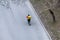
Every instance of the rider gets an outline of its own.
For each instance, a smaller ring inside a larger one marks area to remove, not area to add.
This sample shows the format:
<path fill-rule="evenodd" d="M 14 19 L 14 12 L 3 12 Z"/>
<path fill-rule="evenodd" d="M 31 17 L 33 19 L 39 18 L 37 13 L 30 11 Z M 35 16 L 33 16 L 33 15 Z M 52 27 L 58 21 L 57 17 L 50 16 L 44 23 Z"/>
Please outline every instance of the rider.
<path fill-rule="evenodd" d="M 30 24 L 31 18 L 31 17 L 28 13 L 27 20 L 29 25 L 32 25 Z"/>

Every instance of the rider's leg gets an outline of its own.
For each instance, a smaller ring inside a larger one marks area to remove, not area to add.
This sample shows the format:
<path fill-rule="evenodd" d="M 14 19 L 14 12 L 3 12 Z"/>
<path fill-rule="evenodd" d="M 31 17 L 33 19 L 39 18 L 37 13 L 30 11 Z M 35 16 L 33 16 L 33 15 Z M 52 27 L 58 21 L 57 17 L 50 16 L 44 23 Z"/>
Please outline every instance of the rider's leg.
<path fill-rule="evenodd" d="M 28 23 L 30 26 L 30 20 L 29 18 Z"/>

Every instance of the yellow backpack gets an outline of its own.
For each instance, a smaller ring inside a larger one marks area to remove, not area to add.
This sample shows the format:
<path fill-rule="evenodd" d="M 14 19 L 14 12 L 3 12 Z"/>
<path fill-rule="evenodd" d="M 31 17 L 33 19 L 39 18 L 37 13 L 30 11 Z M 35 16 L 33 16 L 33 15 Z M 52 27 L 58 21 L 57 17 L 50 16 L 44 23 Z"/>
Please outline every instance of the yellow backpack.
<path fill-rule="evenodd" d="M 31 19 L 31 16 L 27 16 L 27 19 Z"/>

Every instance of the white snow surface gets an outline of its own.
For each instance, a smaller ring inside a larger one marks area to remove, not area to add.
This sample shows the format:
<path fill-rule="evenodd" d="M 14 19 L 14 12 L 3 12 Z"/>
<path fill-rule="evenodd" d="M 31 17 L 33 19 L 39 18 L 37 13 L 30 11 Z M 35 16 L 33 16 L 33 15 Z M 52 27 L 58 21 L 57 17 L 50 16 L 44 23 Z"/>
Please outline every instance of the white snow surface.
<path fill-rule="evenodd" d="M 17 5 L 13 4 L 10 0 L 10 8 L 8 10 L 7 8 L 0 5 L 0 40 L 50 40 L 47 34 L 47 33 L 42 26 L 43 26 L 39 21 L 33 9 L 32 9 L 29 1 L 27 1 L 19 5 Z M 28 25 L 26 17 L 29 13 L 32 17 L 31 22 L 31 26 Z"/>

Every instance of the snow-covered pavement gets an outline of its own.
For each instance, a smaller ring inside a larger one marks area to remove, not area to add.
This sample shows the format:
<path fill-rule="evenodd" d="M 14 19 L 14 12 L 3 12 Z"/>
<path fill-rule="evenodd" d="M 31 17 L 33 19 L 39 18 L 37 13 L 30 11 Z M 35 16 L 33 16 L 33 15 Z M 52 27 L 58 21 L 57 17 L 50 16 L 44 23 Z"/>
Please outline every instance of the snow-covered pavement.
<path fill-rule="evenodd" d="M 25 2 L 21 4 L 18 6 L 14 4 L 11 2 L 10 3 L 10 9 L 8 9 L 0 5 L 0 40 L 50 40 L 49 36 L 42 24 L 43 23 L 39 22 L 39 20 L 36 15 L 29 1 L 25 1 Z M 31 26 L 28 25 L 26 17 L 29 13 L 32 17 L 31 24 Z"/>

